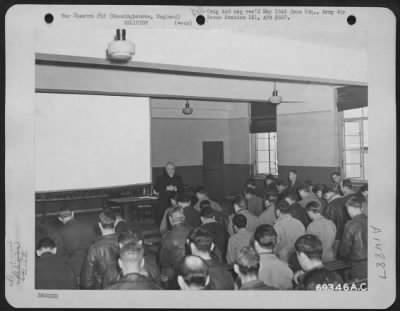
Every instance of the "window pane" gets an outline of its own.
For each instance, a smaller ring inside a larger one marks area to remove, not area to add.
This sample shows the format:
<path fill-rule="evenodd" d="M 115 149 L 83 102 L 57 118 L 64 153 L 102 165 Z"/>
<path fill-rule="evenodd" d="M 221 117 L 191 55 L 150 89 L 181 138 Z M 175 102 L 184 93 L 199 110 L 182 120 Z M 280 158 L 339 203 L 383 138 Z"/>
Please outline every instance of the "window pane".
<path fill-rule="evenodd" d="M 368 147 L 368 120 L 364 120 L 363 123 L 363 141 L 364 147 Z"/>
<path fill-rule="evenodd" d="M 345 122 L 345 126 L 344 133 L 346 136 L 349 135 L 359 135 L 360 133 L 360 127 L 359 122 Z"/>
<path fill-rule="evenodd" d="M 345 167 L 346 173 L 346 177 L 349 178 L 360 178 L 360 165 L 358 164 L 354 164 L 356 165 L 346 165 Z"/>
<path fill-rule="evenodd" d="M 269 163 L 267 162 L 258 162 L 257 165 L 257 173 L 262 174 L 268 174 L 269 168 Z"/>
<path fill-rule="evenodd" d="M 267 151 L 257 151 L 257 161 L 260 162 L 268 162 L 269 160 L 269 152 Z"/>
<path fill-rule="evenodd" d="M 275 139 L 276 141 L 277 134 L 276 136 L 276 132 L 270 132 L 269 135 L 270 139 Z"/>
<path fill-rule="evenodd" d="M 364 152 L 364 179 L 367 180 L 368 180 L 368 174 L 367 176 L 368 168 L 368 153 L 366 152 Z"/>
<path fill-rule="evenodd" d="M 360 148 L 361 143 L 360 141 L 360 137 L 358 136 L 345 136 L 345 149 L 356 148 Z"/>
<path fill-rule="evenodd" d="M 345 152 L 345 157 L 346 165 L 349 164 L 359 164 L 361 159 L 360 156 L 360 150 L 348 150 L 346 151 Z"/>
<path fill-rule="evenodd" d="M 275 162 L 276 160 L 276 151 L 272 150 L 270 152 L 270 160 L 271 162 Z"/>
<path fill-rule="evenodd" d="M 268 137 L 268 133 L 257 133 L 256 136 L 257 139 L 263 139 Z"/>
<path fill-rule="evenodd" d="M 363 117 L 368 117 L 368 107 L 364 107 L 363 110 Z"/>
<path fill-rule="evenodd" d="M 257 149 L 260 150 L 268 150 L 268 140 L 266 139 L 257 139 Z"/>
<path fill-rule="evenodd" d="M 344 110 L 344 118 L 353 118 L 362 117 L 362 109 L 364 108 L 358 108 L 354 109 Z"/>

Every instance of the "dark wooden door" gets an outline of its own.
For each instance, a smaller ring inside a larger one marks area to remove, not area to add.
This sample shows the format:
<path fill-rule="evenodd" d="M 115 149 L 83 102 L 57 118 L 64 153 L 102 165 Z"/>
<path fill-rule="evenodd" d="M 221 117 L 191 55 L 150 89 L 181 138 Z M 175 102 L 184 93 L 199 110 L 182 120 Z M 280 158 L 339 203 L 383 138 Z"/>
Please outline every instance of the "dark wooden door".
<path fill-rule="evenodd" d="M 224 158 L 223 141 L 204 141 L 203 144 L 203 161 L 204 181 L 204 185 L 211 199 L 216 200 L 224 198 L 225 194 L 224 171 Z"/>

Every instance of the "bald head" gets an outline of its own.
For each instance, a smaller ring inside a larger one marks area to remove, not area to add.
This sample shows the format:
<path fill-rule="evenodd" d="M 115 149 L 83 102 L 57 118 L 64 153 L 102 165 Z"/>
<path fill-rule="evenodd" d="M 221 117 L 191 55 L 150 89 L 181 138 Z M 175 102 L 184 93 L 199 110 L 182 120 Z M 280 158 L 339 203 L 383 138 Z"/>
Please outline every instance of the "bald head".
<path fill-rule="evenodd" d="M 167 162 L 165 166 L 165 170 L 166 172 L 169 176 L 173 176 L 175 173 L 175 165 L 171 162 Z"/>
<path fill-rule="evenodd" d="M 179 267 L 178 282 L 182 290 L 198 290 L 202 289 L 206 287 L 209 281 L 208 266 L 204 260 L 199 257 L 191 255 L 187 255 L 182 261 Z"/>

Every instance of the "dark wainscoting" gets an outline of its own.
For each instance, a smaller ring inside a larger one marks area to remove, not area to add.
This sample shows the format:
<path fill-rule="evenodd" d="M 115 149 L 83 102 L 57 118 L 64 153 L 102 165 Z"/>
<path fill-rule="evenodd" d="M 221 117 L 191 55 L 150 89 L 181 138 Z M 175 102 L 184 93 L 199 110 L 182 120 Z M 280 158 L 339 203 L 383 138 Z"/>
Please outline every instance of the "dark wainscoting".
<path fill-rule="evenodd" d="M 283 180 L 287 181 L 288 177 L 289 170 L 293 169 L 297 171 L 298 175 L 298 179 L 301 181 L 310 180 L 314 183 L 320 183 L 329 185 L 333 184 L 330 178 L 331 173 L 336 171 L 340 173 L 340 167 L 326 167 L 304 166 L 283 166 L 279 165 L 278 168 L 279 175 Z"/>

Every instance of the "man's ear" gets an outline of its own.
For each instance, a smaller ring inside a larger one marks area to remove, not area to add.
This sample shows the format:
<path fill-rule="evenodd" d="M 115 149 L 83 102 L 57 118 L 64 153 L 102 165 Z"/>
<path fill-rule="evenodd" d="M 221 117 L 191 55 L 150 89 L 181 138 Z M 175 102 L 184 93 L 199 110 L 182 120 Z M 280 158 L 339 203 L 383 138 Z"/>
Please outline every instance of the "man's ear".
<path fill-rule="evenodd" d="M 212 242 L 210 249 L 211 252 L 214 250 L 215 246 L 214 242 L 213 244 Z"/>
<path fill-rule="evenodd" d="M 208 275 L 206 279 L 205 286 L 208 286 L 210 282 L 210 276 Z"/>
<path fill-rule="evenodd" d="M 103 230 L 103 227 L 101 223 L 99 221 L 98 225 L 102 233 Z"/>
<path fill-rule="evenodd" d="M 145 264 L 145 260 L 143 257 L 140 263 L 140 268 L 143 269 Z"/>
<path fill-rule="evenodd" d="M 55 246 L 51 251 L 51 253 L 55 255 L 57 253 L 57 249 Z"/>
<path fill-rule="evenodd" d="M 36 250 L 36 253 L 38 257 L 40 257 L 42 253 L 42 251 L 38 250 Z"/>
<path fill-rule="evenodd" d="M 118 261 L 118 265 L 122 270 L 122 261 L 119 257 Z"/>
<path fill-rule="evenodd" d="M 259 248 L 260 248 L 260 244 L 258 243 L 259 242 L 254 239 L 254 247 L 257 252 L 258 252 Z"/>
<path fill-rule="evenodd" d="M 75 215 L 73 210 L 71 213 L 71 214 L 72 219 Z"/>
<path fill-rule="evenodd" d="M 236 264 L 234 264 L 233 268 L 235 273 L 239 275 L 239 271 L 240 273 L 238 265 Z"/>
<path fill-rule="evenodd" d="M 180 275 L 178 275 L 177 280 L 179 286 L 181 290 L 186 290 L 187 288 L 187 286 L 182 276 Z"/>
<path fill-rule="evenodd" d="M 58 220 L 64 224 L 64 222 L 62 218 L 60 217 L 58 217 Z"/>

